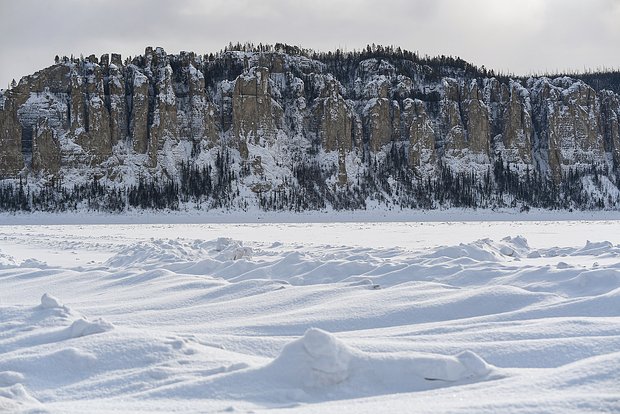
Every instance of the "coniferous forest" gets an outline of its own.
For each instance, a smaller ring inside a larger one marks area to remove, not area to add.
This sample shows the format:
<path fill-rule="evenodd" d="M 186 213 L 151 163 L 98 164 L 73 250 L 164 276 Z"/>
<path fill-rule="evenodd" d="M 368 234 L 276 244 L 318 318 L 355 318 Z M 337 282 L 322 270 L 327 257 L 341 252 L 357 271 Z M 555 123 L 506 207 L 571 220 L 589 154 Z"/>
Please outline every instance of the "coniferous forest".
<path fill-rule="evenodd" d="M 301 163 L 294 169 L 294 177 L 279 190 L 258 194 L 258 208 L 268 211 L 293 211 L 318 210 L 331 207 L 337 210 L 356 210 L 369 208 L 368 204 L 388 209 L 433 209 L 454 207 L 465 208 L 517 208 L 523 212 L 531 208 L 591 210 L 613 208 L 620 205 L 620 198 L 591 198 L 592 191 L 585 188 L 584 181 L 602 191 L 603 185 L 601 178 L 609 175 L 607 168 L 594 166 L 587 170 L 569 170 L 558 183 L 531 170 L 519 172 L 500 158 L 485 172 L 455 172 L 445 165 L 437 176 L 421 178 L 413 168 L 408 167 L 403 153 L 394 149 L 382 164 L 373 160 L 366 175 L 358 177 L 355 184 L 333 187 L 325 185 L 333 172 L 322 170 L 319 164 Z M 82 210 L 110 212 L 115 213 L 135 209 L 171 210 L 188 209 L 249 209 L 252 202 L 241 197 L 238 184 L 239 174 L 229 168 L 230 157 L 223 151 L 217 158 L 215 165 L 198 167 L 183 162 L 179 181 L 140 178 L 135 186 L 119 187 L 102 185 L 95 180 L 71 187 L 53 179 L 41 187 L 29 186 L 25 180 L 0 184 L 0 211 L 43 211 L 60 212 Z"/>

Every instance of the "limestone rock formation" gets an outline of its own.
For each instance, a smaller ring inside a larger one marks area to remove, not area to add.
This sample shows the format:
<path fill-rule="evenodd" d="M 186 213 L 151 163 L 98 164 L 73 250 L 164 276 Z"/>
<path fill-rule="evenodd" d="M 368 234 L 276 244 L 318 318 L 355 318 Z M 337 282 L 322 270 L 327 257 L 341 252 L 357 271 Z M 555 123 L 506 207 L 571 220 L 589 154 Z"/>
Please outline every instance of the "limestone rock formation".
<path fill-rule="evenodd" d="M 414 167 L 420 169 L 433 165 L 435 160 L 435 148 L 436 136 L 432 122 L 426 110 L 424 102 L 418 99 L 414 100 L 408 98 L 405 102 L 405 108 L 403 112 L 403 118 L 406 119 L 406 124 L 410 125 L 408 137 L 410 146 L 408 156 L 410 164 Z"/>
<path fill-rule="evenodd" d="M 530 112 L 531 108 L 529 100 L 529 92 L 517 82 L 511 81 L 508 86 L 502 84 L 502 99 L 505 104 L 501 118 L 503 122 L 502 134 L 501 135 L 503 147 L 506 150 L 502 152 L 503 159 L 513 163 L 524 164 L 530 164 L 532 161 L 532 150 L 531 141 L 533 133 L 533 126 Z"/>
<path fill-rule="evenodd" d="M 16 104 L 16 100 L 8 99 L 0 94 L 0 177 L 15 177 L 24 167 L 24 157 L 22 153 L 22 128 L 18 121 Z"/>
<path fill-rule="evenodd" d="M 330 191 L 378 191 L 377 200 L 412 189 L 413 181 L 437 177 L 445 166 L 458 173 L 474 172 L 480 177 L 501 162 L 521 174 L 529 170 L 558 183 L 571 171 L 588 171 L 598 165 L 613 184 L 620 165 L 620 98 L 616 92 L 596 88 L 581 80 L 566 77 L 518 79 L 495 77 L 458 61 L 444 59 L 442 64 L 410 54 L 365 51 L 348 54 L 316 54 L 283 45 L 252 50 L 227 51 L 203 56 L 187 51 L 172 56 L 160 48 L 146 48 L 144 55 L 123 61 L 119 54 L 63 60 L 21 80 L 17 86 L 0 93 L 0 179 L 69 175 L 87 181 L 93 177 L 118 186 L 142 178 L 162 177 L 178 183 L 180 171 L 190 166 L 210 171 L 209 186 L 242 198 L 245 188 L 270 202 L 302 202 L 281 193 L 290 185 L 316 197 L 328 195 Z M 363 180 L 376 180 L 371 186 Z M 395 177 L 404 182 L 395 185 Z"/>
<path fill-rule="evenodd" d="M 539 126 L 537 131 L 539 148 L 548 159 L 548 166 L 554 177 L 559 180 L 564 167 L 576 167 L 605 162 L 605 150 L 600 125 L 600 103 L 595 91 L 581 81 L 575 81 L 569 78 L 560 78 L 553 80 L 542 78 L 533 83 L 533 94 L 536 122 Z"/>
<path fill-rule="evenodd" d="M 131 94 L 131 100 L 130 109 L 128 112 L 130 121 L 129 124 L 129 131 L 132 141 L 134 151 L 142 154 L 146 153 L 149 147 L 150 136 L 149 119 L 150 102 L 149 91 L 149 82 L 147 77 L 134 66 L 128 67 L 128 75 Z"/>
<path fill-rule="evenodd" d="M 253 67 L 237 77 L 232 97 L 232 107 L 233 133 L 238 142 L 251 141 L 258 144 L 261 140 L 272 140 L 275 135 L 275 125 L 281 113 L 276 103 L 272 101 L 269 70 L 264 67 Z"/>
<path fill-rule="evenodd" d="M 173 84 L 177 105 L 177 118 L 179 125 L 179 139 L 192 141 L 195 146 L 199 146 L 203 141 L 208 146 L 213 146 L 217 144 L 219 137 L 219 133 L 216 122 L 216 108 L 210 101 L 206 92 L 204 75 L 196 67 L 200 62 L 193 53 L 182 52 L 178 64 L 178 69 L 173 71 L 174 80 Z"/>
<path fill-rule="evenodd" d="M 466 132 L 466 146 L 471 152 L 488 155 L 489 150 L 490 134 L 489 115 L 488 110 L 480 90 L 476 81 L 472 81 L 467 87 L 465 99 L 463 101 L 462 106 L 464 106 L 464 124 Z"/>
<path fill-rule="evenodd" d="M 42 121 L 35 129 L 33 135 L 32 162 L 32 169 L 34 173 L 56 174 L 60 171 L 61 163 L 61 156 L 59 140 L 56 131 L 50 127 L 47 121 Z"/>

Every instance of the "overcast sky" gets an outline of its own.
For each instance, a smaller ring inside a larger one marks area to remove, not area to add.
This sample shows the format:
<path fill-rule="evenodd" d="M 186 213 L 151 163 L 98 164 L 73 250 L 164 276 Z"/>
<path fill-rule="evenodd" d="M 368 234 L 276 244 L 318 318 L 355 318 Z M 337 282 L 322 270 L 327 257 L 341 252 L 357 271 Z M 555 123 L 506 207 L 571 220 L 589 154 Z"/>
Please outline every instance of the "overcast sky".
<path fill-rule="evenodd" d="M 397 46 L 424 54 L 458 56 L 477 65 L 517 74 L 548 71 L 605 67 L 620 69 L 620 0 L 242 0 L 0 0 L 0 88 L 6 88 L 9 82 L 52 64 L 55 55 L 98 55 L 114 52 L 134 56 L 143 53 L 145 46 L 162 46 L 169 54 L 187 50 L 202 54 L 221 50 L 228 42 L 288 43 L 318 50 L 358 49 L 372 43 Z"/>

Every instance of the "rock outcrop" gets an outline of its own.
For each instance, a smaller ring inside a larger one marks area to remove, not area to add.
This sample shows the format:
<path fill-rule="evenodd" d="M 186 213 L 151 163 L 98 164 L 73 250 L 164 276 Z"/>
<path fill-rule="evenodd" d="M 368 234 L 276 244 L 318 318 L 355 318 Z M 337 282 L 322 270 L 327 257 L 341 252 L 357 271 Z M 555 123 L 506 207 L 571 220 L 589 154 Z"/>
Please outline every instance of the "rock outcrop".
<path fill-rule="evenodd" d="M 32 169 L 34 173 L 50 174 L 54 175 L 59 173 L 61 165 L 61 155 L 59 142 L 55 130 L 50 127 L 47 121 L 42 121 L 35 129 L 33 133 L 32 162 Z"/>
<path fill-rule="evenodd" d="M 238 159 L 229 160 L 241 178 L 253 172 L 257 174 L 247 185 L 261 193 L 281 188 L 293 173 L 302 187 L 307 174 L 322 174 L 330 178 L 324 184 L 343 187 L 358 185 L 376 163 L 391 161 L 392 168 L 409 168 L 419 177 L 431 177 L 446 165 L 455 171 L 489 171 L 498 160 L 523 173 L 526 169 L 558 182 L 570 171 L 586 170 L 598 165 L 612 173 L 620 164 L 620 97 L 614 92 L 594 89 L 583 81 L 567 77 L 518 79 L 496 78 L 449 63 L 433 68 L 421 60 L 395 55 L 367 56 L 363 54 L 314 56 L 297 50 L 294 55 L 271 49 L 251 52 L 229 51 L 206 57 L 187 52 L 169 56 L 162 48 L 148 48 L 144 55 L 123 62 L 119 54 L 65 60 L 23 79 L 15 87 L 0 94 L 0 179 L 70 173 L 90 180 L 95 169 L 103 180 L 122 182 L 124 174 L 162 176 L 175 180 L 183 163 L 215 166 L 216 153 L 226 148 L 237 152 Z M 311 169 L 296 169 L 295 162 L 307 162 Z"/>
<path fill-rule="evenodd" d="M 600 99 L 592 88 L 582 82 L 576 82 L 569 78 L 560 78 L 552 80 L 544 78 L 535 81 L 532 85 L 534 105 L 534 115 L 539 128 L 537 132 L 540 148 L 547 152 L 549 167 L 555 178 L 559 179 L 564 168 L 585 166 L 604 162 L 606 152 L 602 132 L 600 125 L 601 120 Z M 617 141 L 619 137 L 612 137 L 611 141 Z"/>
<path fill-rule="evenodd" d="M 409 152 L 408 156 L 410 165 L 415 168 L 420 169 L 434 165 L 435 158 L 435 150 L 436 134 L 434 130 L 432 121 L 427 112 L 424 102 L 418 99 L 413 100 L 409 98 L 404 102 L 403 118 L 405 121 L 405 125 L 409 125 L 408 132 L 409 148 Z"/>
<path fill-rule="evenodd" d="M 531 142 L 533 133 L 533 128 L 531 116 L 531 106 L 529 100 L 529 92 L 517 82 L 512 81 L 507 85 L 501 85 L 501 96 L 502 108 L 501 119 L 504 120 L 501 130 L 501 142 L 503 146 L 503 151 L 500 151 L 504 159 L 511 163 L 520 164 L 532 164 L 532 146 Z"/>
<path fill-rule="evenodd" d="M 275 135 L 275 126 L 277 119 L 272 103 L 269 70 L 264 67 L 255 67 L 236 78 L 232 98 L 233 135 L 240 141 L 245 141 L 249 140 L 256 144 L 266 139 L 272 140 Z"/>
<path fill-rule="evenodd" d="M 22 152 L 22 132 L 23 128 L 20 124 L 18 119 L 17 112 L 19 102 L 18 98 L 6 99 L 3 95 L 0 99 L 0 161 L 0 177 L 16 177 L 24 167 L 24 155 Z"/>
<path fill-rule="evenodd" d="M 129 131 L 133 148 L 136 153 L 145 154 L 149 150 L 150 136 L 150 122 L 149 118 L 150 104 L 153 98 L 148 95 L 150 91 L 148 78 L 134 66 L 130 66 L 128 70 L 129 80 L 131 95 L 130 109 L 128 110 L 129 120 Z"/>

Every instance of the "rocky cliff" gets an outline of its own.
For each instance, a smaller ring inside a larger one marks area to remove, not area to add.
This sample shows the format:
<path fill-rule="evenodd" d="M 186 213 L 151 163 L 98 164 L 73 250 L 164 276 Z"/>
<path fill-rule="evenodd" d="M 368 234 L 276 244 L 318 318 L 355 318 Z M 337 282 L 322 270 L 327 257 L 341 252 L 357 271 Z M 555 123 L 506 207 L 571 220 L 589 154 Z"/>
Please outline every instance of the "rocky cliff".
<path fill-rule="evenodd" d="M 123 61 L 118 54 L 65 60 L 22 79 L 17 86 L 0 94 L 0 179 L 11 183 L 20 178 L 40 187 L 52 180 L 66 186 L 95 181 L 106 188 L 126 189 L 144 180 L 156 182 L 167 180 L 182 185 L 190 171 L 202 171 L 211 187 L 194 197 L 208 199 L 217 184 L 228 186 L 227 200 L 229 205 L 245 207 L 255 204 L 265 208 L 363 207 L 375 201 L 407 206 L 438 206 L 444 201 L 421 193 L 435 189 L 470 192 L 470 205 L 488 206 L 519 200 L 518 190 L 501 180 L 532 181 L 555 191 L 560 200 L 564 181 L 578 177 L 580 194 L 591 199 L 585 206 L 615 207 L 620 199 L 616 176 L 620 160 L 620 95 L 608 90 L 597 90 L 580 80 L 568 77 L 516 79 L 500 78 L 460 61 L 419 59 L 415 54 L 371 50 L 348 54 L 318 54 L 281 48 L 263 47 L 249 51 L 227 51 L 205 57 L 188 52 L 170 56 L 160 48 L 147 48 L 144 55 Z M 444 174 L 463 181 L 455 190 Z M 500 193 L 485 200 L 485 193 Z M 504 189 L 513 195 L 506 200 Z"/>

